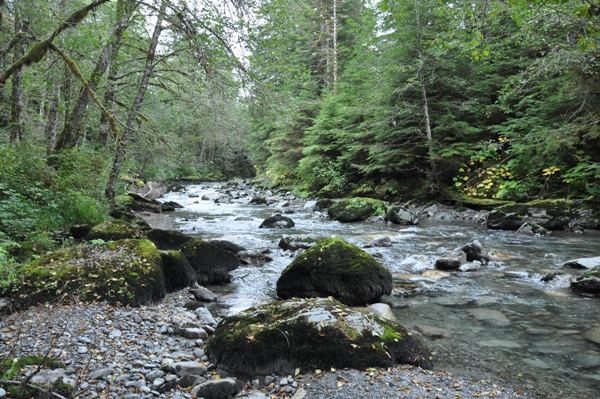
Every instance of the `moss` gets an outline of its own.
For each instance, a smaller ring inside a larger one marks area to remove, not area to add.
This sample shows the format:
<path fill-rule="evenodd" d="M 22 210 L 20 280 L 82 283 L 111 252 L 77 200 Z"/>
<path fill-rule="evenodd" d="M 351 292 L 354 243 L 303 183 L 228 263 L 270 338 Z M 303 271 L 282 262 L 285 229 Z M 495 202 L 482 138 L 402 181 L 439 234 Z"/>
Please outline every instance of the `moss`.
<path fill-rule="evenodd" d="M 375 199 L 362 197 L 344 199 L 330 206 L 328 210 L 328 214 L 330 218 L 342 222 L 351 222 L 364 220 L 373 215 L 385 215 L 386 207 L 383 201 Z"/>
<path fill-rule="evenodd" d="M 138 227 L 128 222 L 117 220 L 100 223 L 93 227 L 86 237 L 86 240 L 92 240 L 101 239 L 105 241 L 112 241 L 126 239 L 140 239 L 145 238 L 145 236 Z"/>
<path fill-rule="evenodd" d="M 160 255 L 152 242 L 148 240 L 129 239 L 105 243 L 101 245 L 82 245 L 61 250 L 42 257 L 25 266 L 23 270 L 23 277 L 20 283 L 12 288 L 16 298 L 26 305 L 51 301 L 68 294 L 77 295 L 84 300 L 106 300 L 113 304 L 120 303 L 135 306 L 152 303 L 162 298 L 165 292 Z"/>
<path fill-rule="evenodd" d="M 50 357 L 44 358 L 44 356 L 27 356 L 16 359 L 16 361 L 12 359 L 5 359 L 0 365 L 0 371 L 2 375 L 1 379 L 8 380 L 13 380 L 21 374 L 22 369 L 26 367 L 26 366 L 43 365 L 43 367 L 51 369 L 64 368 L 66 367 L 64 363 Z"/>
<path fill-rule="evenodd" d="M 593 268 L 589 270 L 588 270 L 578 277 L 577 280 L 581 280 L 585 278 L 589 278 L 592 277 L 600 279 L 600 267 L 598 266 L 597 266 Z"/>

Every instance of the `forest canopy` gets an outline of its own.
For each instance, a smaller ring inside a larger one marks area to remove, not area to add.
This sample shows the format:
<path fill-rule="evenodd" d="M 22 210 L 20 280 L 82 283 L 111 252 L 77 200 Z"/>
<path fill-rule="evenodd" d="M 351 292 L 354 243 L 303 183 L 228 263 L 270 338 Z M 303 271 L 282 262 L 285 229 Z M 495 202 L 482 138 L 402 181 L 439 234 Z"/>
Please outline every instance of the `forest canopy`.
<path fill-rule="evenodd" d="M 469 1 L 415 0 L 233 0 L 218 2 L 207 0 L 0 0 L 0 238 L 20 239 L 42 230 L 63 229 L 72 224 L 102 220 L 114 199 L 135 181 L 179 179 L 222 180 L 233 177 L 257 177 L 269 185 L 289 188 L 302 195 L 330 197 L 357 194 L 389 199 L 474 198 L 521 201 L 539 198 L 599 199 L 600 193 L 600 49 L 600 3 L 593 0 L 483 0 Z"/>

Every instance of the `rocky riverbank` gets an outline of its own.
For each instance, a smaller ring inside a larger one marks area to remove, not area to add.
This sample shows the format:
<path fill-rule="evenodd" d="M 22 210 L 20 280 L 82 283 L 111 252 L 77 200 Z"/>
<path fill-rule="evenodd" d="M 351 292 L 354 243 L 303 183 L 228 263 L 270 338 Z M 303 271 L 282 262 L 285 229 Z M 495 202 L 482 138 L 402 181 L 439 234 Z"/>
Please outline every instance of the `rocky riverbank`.
<path fill-rule="evenodd" d="M 68 303 L 35 307 L 4 317 L 0 323 L 0 358 L 9 359 L 48 355 L 64 363 L 65 369 L 41 370 L 31 379 L 31 383 L 45 383 L 60 377 L 75 388 L 77 398 L 123 398 L 127 399 L 150 398 L 225 398 L 236 392 L 236 396 L 257 399 L 280 398 L 327 398 L 331 399 L 362 398 L 455 398 L 459 397 L 532 398 L 526 394 L 501 387 L 489 381 L 470 381 L 443 371 L 430 372 L 408 366 L 385 369 L 353 370 L 300 370 L 297 376 L 257 376 L 250 381 L 238 381 L 220 373 L 217 367 L 209 362 L 205 352 L 207 336 L 182 333 L 182 322 L 196 318 L 198 313 L 186 309 L 183 305 L 190 299 L 185 291 L 167 295 L 164 303 L 136 308 L 119 308 L 100 303 L 78 303 L 75 297 Z M 25 375 L 31 374 L 36 368 L 29 366 L 24 368 Z"/>

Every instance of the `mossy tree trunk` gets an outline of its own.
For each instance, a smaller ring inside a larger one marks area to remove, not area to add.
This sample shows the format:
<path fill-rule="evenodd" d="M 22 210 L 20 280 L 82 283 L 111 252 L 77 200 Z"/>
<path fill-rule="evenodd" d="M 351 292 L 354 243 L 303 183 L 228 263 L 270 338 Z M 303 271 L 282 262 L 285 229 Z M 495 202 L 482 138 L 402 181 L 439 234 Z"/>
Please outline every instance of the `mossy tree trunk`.
<path fill-rule="evenodd" d="M 108 69 L 114 62 L 118 55 L 122 42 L 124 33 L 128 28 L 131 15 L 137 7 L 137 3 L 130 0 L 119 0 L 116 7 L 116 19 L 114 28 L 108 43 L 107 43 L 96 62 L 94 69 L 88 82 L 90 89 L 95 91 L 102 78 Z M 85 115 L 88 106 L 91 100 L 90 90 L 86 87 L 82 87 L 76 103 L 70 112 L 63 129 L 57 139 L 54 148 L 54 152 L 58 152 L 64 149 L 69 149 L 76 146 L 81 137 L 81 124 Z"/>
<path fill-rule="evenodd" d="M 24 133 L 24 107 L 23 84 L 23 71 L 20 69 L 13 75 L 12 80 L 11 103 L 9 120 L 10 130 L 10 142 L 14 143 L 23 139 Z M 24 54 L 24 49 L 26 37 L 23 33 L 27 31 L 29 23 L 26 10 L 22 9 L 17 5 L 15 5 L 14 24 L 15 41 L 13 47 L 13 62 L 19 60 Z"/>
<path fill-rule="evenodd" d="M 158 11 L 154 28 L 151 40 L 146 56 L 145 68 L 138 84 L 137 93 L 133 103 L 129 111 L 125 127 L 120 135 L 117 139 L 117 147 L 113 164 L 105 192 L 106 197 L 112 202 L 114 202 L 117 183 L 126 152 L 128 142 L 132 133 L 147 90 L 150 78 L 155 65 L 155 57 L 162 29 L 162 25 L 164 18 L 167 0 L 161 0 L 160 7 Z"/>

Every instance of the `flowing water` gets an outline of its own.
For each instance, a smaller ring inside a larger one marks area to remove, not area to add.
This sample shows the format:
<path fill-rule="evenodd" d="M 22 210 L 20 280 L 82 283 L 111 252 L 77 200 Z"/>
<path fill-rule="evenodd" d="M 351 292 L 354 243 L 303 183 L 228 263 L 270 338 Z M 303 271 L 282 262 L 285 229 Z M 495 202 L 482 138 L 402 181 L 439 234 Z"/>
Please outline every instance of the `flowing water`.
<path fill-rule="evenodd" d="M 273 261 L 261 266 L 244 266 L 232 272 L 233 282 L 225 287 L 209 287 L 226 295 L 219 301 L 223 314 L 232 314 L 246 308 L 276 299 L 275 286 L 280 273 L 293 259 L 294 254 L 277 248 L 282 235 L 338 236 L 361 247 L 375 238 L 386 236 L 392 240 L 392 247 L 365 249 L 393 273 L 403 295 L 383 298 L 392 306 L 398 322 L 411 330 L 425 333 L 423 339 L 435 354 L 436 368 L 478 379 L 489 379 L 519 389 L 539 398 L 600 398 L 600 346 L 585 338 L 587 332 L 600 329 L 599 311 L 600 300 L 573 294 L 569 288 L 569 279 L 581 272 L 562 268 L 564 261 L 600 255 L 600 232 L 588 232 L 581 234 L 556 232 L 547 238 L 516 235 L 511 232 L 490 230 L 474 223 L 421 221 L 421 225 L 409 227 L 369 222 L 343 224 L 311 212 L 309 204 L 292 204 L 292 208 L 248 204 L 250 196 L 224 203 L 214 203 L 220 196 L 217 185 L 190 185 L 185 193 L 169 193 L 164 199 L 180 203 L 184 208 L 170 215 L 182 232 L 202 238 L 230 240 L 252 251 L 269 250 Z M 445 252 L 469 243 L 477 238 L 489 252 L 497 254 L 491 262 L 478 271 L 453 273 L 447 276 L 434 270 L 435 259 Z M 297 225 L 290 229 L 259 229 L 261 222 L 276 211 L 284 212 L 288 209 L 296 209 L 289 215 Z M 565 272 L 546 284 L 539 279 L 550 272 Z"/>

